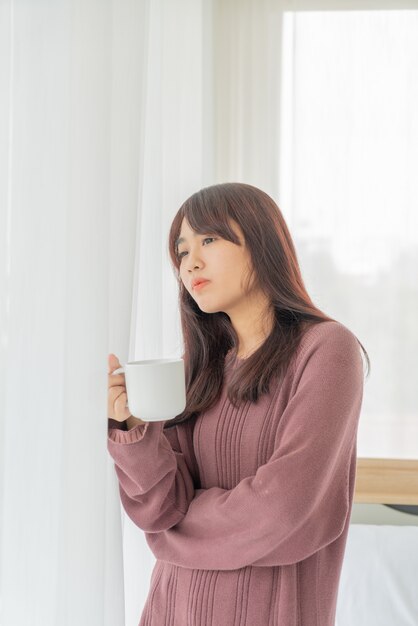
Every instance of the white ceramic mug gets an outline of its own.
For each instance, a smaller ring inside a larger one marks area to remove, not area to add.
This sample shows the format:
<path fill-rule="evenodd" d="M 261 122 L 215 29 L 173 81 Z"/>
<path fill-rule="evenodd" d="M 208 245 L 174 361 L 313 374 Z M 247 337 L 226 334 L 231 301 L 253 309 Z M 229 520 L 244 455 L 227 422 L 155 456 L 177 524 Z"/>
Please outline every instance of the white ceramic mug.
<path fill-rule="evenodd" d="M 185 409 L 186 401 L 184 359 L 155 359 L 129 362 L 116 370 L 112 374 L 124 373 L 127 393 L 127 405 L 132 415 L 144 421 L 161 421 L 175 418 Z"/>

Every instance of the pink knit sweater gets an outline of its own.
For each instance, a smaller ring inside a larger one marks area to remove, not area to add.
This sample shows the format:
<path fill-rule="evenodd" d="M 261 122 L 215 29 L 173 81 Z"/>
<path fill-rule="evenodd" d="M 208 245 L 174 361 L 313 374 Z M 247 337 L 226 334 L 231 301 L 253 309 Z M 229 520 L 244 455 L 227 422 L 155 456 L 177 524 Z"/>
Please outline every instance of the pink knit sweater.
<path fill-rule="evenodd" d="M 147 600 L 138 626 L 334 626 L 337 595 L 351 512 L 356 470 L 356 445 L 358 424 L 363 394 L 363 363 L 358 343 L 352 332 L 339 322 L 323 322 L 306 332 L 282 383 L 254 403 L 248 402 L 235 409 L 226 397 L 226 388 L 232 369 L 238 366 L 240 360 L 227 355 L 222 395 L 216 405 L 199 415 L 194 425 L 187 422 L 163 432 L 164 422 L 151 422 L 126 431 L 111 427 L 119 424 L 109 419 L 108 450 L 114 460 L 123 507 L 135 524 L 145 532 L 146 541 L 156 558 Z"/>

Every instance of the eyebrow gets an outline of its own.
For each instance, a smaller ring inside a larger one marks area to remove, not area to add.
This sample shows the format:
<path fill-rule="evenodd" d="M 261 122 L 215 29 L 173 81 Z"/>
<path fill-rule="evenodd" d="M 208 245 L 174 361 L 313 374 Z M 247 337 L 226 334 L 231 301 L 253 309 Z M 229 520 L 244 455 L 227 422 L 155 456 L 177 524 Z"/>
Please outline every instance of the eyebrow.
<path fill-rule="evenodd" d="M 183 237 L 178 237 L 180 238 L 176 239 L 175 244 L 176 247 L 181 243 L 185 242 L 187 240 Z M 197 233 L 193 232 L 193 237 L 199 236 L 197 235 L 200 233 Z"/>

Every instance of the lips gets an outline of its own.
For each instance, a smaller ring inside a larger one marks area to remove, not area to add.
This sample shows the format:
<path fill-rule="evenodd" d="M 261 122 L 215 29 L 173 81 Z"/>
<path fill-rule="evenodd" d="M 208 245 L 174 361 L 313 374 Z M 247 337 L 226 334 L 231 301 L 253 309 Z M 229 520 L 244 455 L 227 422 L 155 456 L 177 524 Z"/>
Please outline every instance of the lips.
<path fill-rule="evenodd" d="M 210 282 L 209 280 L 205 279 L 199 279 L 197 280 L 192 282 L 192 287 L 194 290 L 198 290 L 203 287 Z"/>

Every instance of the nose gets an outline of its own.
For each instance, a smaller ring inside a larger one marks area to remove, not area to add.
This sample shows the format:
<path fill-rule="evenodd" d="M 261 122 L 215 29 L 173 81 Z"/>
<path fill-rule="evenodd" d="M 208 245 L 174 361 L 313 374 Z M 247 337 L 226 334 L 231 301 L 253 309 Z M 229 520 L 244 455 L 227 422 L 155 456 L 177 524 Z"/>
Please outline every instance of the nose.
<path fill-rule="evenodd" d="M 188 271 L 191 271 L 197 268 L 202 267 L 203 263 L 202 261 L 197 254 L 195 254 L 193 250 L 190 250 L 187 256 L 186 264 Z"/>

